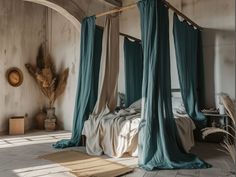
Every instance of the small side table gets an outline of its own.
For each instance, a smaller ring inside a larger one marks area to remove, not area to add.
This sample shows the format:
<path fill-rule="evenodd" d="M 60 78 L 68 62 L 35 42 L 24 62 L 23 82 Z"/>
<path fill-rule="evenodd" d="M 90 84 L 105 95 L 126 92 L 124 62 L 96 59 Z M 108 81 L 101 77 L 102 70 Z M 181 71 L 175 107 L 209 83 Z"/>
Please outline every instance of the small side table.
<path fill-rule="evenodd" d="M 218 114 L 208 113 L 204 113 L 204 114 L 207 118 L 207 126 L 210 127 L 214 127 L 224 129 L 224 130 L 229 131 L 229 126 L 228 128 L 229 122 L 229 118 L 227 114 Z M 206 137 L 207 142 L 208 141 L 215 142 L 221 142 L 223 139 L 225 135 L 227 139 L 229 139 L 229 135 L 227 134 L 219 133 L 215 133 L 217 134 L 208 135 L 208 137 Z"/>

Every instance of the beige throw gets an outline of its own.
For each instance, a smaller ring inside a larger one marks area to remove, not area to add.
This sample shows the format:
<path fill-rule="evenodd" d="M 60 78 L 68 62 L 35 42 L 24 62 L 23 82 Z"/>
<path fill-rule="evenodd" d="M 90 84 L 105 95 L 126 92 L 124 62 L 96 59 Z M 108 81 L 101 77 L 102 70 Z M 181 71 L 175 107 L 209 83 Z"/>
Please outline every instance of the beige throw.
<path fill-rule="evenodd" d="M 193 132 L 194 129 L 196 128 L 194 123 L 191 118 L 187 117 L 177 117 L 179 118 L 175 118 L 175 120 L 177 127 L 178 133 L 181 140 L 182 144 L 183 147 L 186 152 L 189 152 L 191 149 L 195 144 Z"/>

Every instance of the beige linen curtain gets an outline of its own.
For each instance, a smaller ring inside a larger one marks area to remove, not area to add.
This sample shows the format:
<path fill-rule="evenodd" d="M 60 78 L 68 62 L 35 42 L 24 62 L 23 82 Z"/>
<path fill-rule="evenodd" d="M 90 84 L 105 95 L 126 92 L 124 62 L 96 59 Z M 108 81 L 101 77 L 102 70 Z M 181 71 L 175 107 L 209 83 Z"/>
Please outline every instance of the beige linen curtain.
<path fill-rule="evenodd" d="M 106 22 L 103 34 L 103 40 L 102 55 L 100 69 L 98 95 L 98 99 L 95 108 L 93 112 L 94 116 L 99 114 L 108 108 L 108 110 L 112 112 L 115 110 L 117 102 L 117 83 L 119 71 L 119 19 L 117 13 L 115 16 L 107 15 Z"/>
<path fill-rule="evenodd" d="M 105 115 L 114 111 L 116 107 L 117 103 L 117 89 L 119 69 L 119 16 L 120 15 L 116 14 L 106 16 L 106 20 L 103 35 L 103 39 L 102 54 L 101 58 L 99 78 L 98 93 L 98 98 L 93 112 L 85 123 L 84 126 L 83 133 L 86 137 L 86 149 L 88 154 L 96 155 L 100 155 L 104 152 L 101 144 L 101 140 L 105 137 L 102 134 L 101 126 L 100 126 L 102 119 Z"/>

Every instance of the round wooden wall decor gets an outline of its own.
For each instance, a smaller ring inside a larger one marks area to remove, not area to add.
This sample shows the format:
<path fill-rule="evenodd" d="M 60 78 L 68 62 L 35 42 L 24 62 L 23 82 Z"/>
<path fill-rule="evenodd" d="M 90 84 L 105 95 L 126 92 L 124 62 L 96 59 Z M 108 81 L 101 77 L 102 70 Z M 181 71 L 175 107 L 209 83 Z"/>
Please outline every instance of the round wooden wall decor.
<path fill-rule="evenodd" d="M 21 70 L 20 69 L 16 67 L 11 67 L 13 68 L 10 68 L 7 70 L 6 77 L 9 84 L 14 87 L 17 87 L 21 85 L 23 81 L 23 74 Z"/>

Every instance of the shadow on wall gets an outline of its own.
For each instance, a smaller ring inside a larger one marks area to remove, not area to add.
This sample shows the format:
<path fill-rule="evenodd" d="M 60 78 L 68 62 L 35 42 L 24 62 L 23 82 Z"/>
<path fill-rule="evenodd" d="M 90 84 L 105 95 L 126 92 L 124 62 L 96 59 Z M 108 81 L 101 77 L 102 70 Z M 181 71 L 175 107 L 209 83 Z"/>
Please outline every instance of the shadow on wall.
<path fill-rule="evenodd" d="M 234 42 L 235 36 L 235 31 L 220 30 L 212 29 L 204 29 L 202 32 L 203 47 L 204 63 L 205 79 L 205 83 L 206 107 L 214 107 L 217 105 L 215 97 L 217 93 L 223 92 L 228 94 L 233 99 L 235 99 L 235 40 Z"/>

